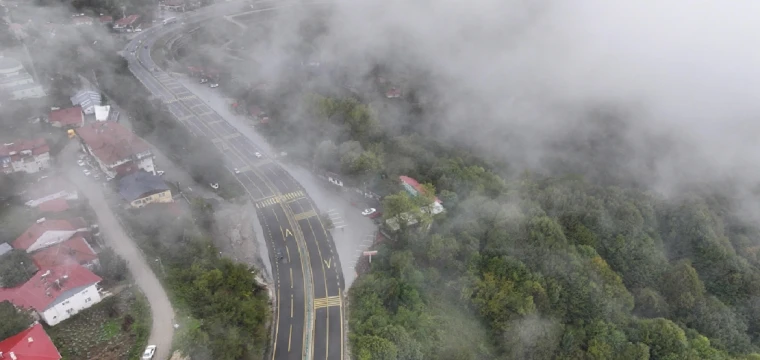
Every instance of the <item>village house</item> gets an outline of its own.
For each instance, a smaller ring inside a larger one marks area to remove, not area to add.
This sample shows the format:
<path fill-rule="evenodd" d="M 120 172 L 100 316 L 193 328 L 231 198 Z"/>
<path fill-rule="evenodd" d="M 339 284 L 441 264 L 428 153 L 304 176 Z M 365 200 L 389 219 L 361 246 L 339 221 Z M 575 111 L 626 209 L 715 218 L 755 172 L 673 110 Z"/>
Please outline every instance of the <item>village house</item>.
<path fill-rule="evenodd" d="M 134 29 L 139 27 L 140 23 L 140 15 L 131 15 L 118 20 L 114 24 L 113 29 L 117 31 L 121 31 L 130 32 L 134 31 Z"/>
<path fill-rule="evenodd" d="M 152 203 L 169 203 L 173 202 L 171 191 L 164 181 L 158 176 L 141 171 L 139 171 L 122 177 L 119 182 L 119 192 L 123 199 L 129 203 L 130 207 L 139 208 Z"/>
<path fill-rule="evenodd" d="M 103 15 L 99 17 L 99 21 L 102 25 L 106 25 L 114 23 L 113 22 L 113 16 Z"/>
<path fill-rule="evenodd" d="M 186 7 L 185 0 L 165 0 L 160 5 L 161 8 L 165 10 L 177 12 L 182 12 L 186 11 Z"/>
<path fill-rule="evenodd" d="M 151 151 L 150 147 L 146 142 L 118 123 L 117 122 L 95 122 L 76 130 L 83 150 L 95 159 L 99 167 L 109 179 L 125 175 L 141 170 L 155 175 L 155 167 L 153 161 L 154 156 Z"/>
<path fill-rule="evenodd" d="M 36 207 L 40 206 L 44 203 L 54 200 L 60 199 L 65 200 L 78 200 L 78 192 L 76 187 L 64 178 L 55 176 L 42 179 L 37 182 L 30 185 L 25 191 L 20 194 L 24 200 L 26 205 L 32 207 Z"/>
<path fill-rule="evenodd" d="M 0 342 L 0 359 L 5 360 L 60 360 L 62 357 L 54 344 L 43 328 L 42 324 L 36 323 L 27 329 Z"/>
<path fill-rule="evenodd" d="M 58 213 L 66 211 L 70 209 L 71 207 L 68 201 L 64 199 L 59 198 L 44 202 L 39 205 L 38 210 L 43 213 Z"/>
<path fill-rule="evenodd" d="M 48 117 L 48 122 L 54 127 L 66 129 L 78 128 L 84 126 L 84 114 L 81 105 L 64 109 L 55 109 L 51 111 Z"/>
<path fill-rule="evenodd" d="M 75 95 L 70 98 L 73 106 L 79 106 L 84 114 L 87 115 L 93 114 L 95 111 L 95 106 L 101 105 L 102 100 L 101 95 L 98 91 L 90 90 L 86 89 L 78 91 Z"/>
<path fill-rule="evenodd" d="M 403 187 L 410 195 L 414 196 L 418 196 L 423 190 L 421 184 L 416 180 L 410 177 L 404 176 L 399 177 L 401 183 Z M 436 215 L 441 213 L 445 211 L 441 201 L 438 197 L 435 197 L 433 202 L 428 209 L 432 215 Z"/>
<path fill-rule="evenodd" d="M 50 149 L 44 137 L 32 140 L 18 140 L 13 142 L 0 145 L 0 167 L 3 173 L 7 174 L 16 172 L 35 173 L 47 169 L 51 166 L 50 155 Z"/>
<path fill-rule="evenodd" d="M 94 19 L 88 16 L 76 16 L 72 18 L 72 23 L 77 26 L 86 25 L 91 25 L 94 23 Z"/>
<path fill-rule="evenodd" d="M 14 288 L 0 288 L 0 301 L 9 301 L 18 308 L 33 310 L 37 313 L 41 320 L 49 325 L 53 326 L 94 305 L 103 300 L 97 285 L 102 279 L 87 268 L 77 264 L 68 264 L 66 265 L 42 268 L 24 284 Z"/>
<path fill-rule="evenodd" d="M 99 263 L 97 253 L 82 235 L 77 234 L 65 241 L 38 251 L 32 254 L 32 258 L 35 264 L 39 268 L 53 267 L 72 263 L 76 263 L 93 270 Z"/>
<path fill-rule="evenodd" d="M 68 240 L 78 233 L 88 232 L 90 230 L 81 218 L 71 220 L 49 219 L 41 218 L 17 238 L 12 243 L 13 248 L 23 250 L 30 253 L 64 242 Z"/>

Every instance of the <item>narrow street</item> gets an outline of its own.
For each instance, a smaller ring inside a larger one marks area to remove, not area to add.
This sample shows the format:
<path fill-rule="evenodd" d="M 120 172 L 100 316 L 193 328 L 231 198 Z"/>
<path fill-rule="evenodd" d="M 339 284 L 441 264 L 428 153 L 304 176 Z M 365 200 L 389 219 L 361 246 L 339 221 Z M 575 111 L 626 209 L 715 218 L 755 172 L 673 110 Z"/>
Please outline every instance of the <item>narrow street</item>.
<path fill-rule="evenodd" d="M 88 199 L 90 205 L 96 214 L 104 242 L 127 261 L 129 270 L 132 274 L 136 283 L 145 295 L 150 305 L 152 318 L 152 326 L 148 342 L 157 346 L 155 359 L 167 359 L 170 354 L 174 332 L 173 324 L 174 312 L 166 292 L 146 261 L 138 247 L 128 235 L 109 206 L 102 191 L 107 191 L 102 184 L 84 175 L 76 165 L 76 159 L 78 152 L 76 141 L 71 141 L 61 153 L 59 157 L 59 163 L 64 173 L 78 188 L 81 194 Z"/>

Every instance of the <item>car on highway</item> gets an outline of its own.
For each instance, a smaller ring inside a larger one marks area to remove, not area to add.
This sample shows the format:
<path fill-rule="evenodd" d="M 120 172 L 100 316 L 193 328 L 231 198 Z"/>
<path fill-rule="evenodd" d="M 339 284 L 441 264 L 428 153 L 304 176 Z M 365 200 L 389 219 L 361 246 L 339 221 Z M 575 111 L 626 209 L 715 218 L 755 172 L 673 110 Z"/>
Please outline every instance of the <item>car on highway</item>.
<path fill-rule="evenodd" d="M 240 172 L 238 168 L 234 168 L 234 173 L 236 174 L 240 174 Z"/>
<path fill-rule="evenodd" d="M 143 354 L 142 355 L 141 360 L 152 360 L 155 354 L 155 353 L 157 346 L 155 345 L 151 345 L 147 346 Z"/>
<path fill-rule="evenodd" d="M 368 208 L 362 211 L 362 213 L 363 216 L 370 216 L 375 213 L 376 213 L 377 210 L 374 208 Z"/>
<path fill-rule="evenodd" d="M 257 158 L 262 158 L 262 154 L 259 152 L 255 152 L 254 154 L 256 157 Z"/>
<path fill-rule="evenodd" d="M 86 169 L 83 170 L 84 175 L 89 176 L 90 176 L 91 173 L 90 170 Z"/>
<path fill-rule="evenodd" d="M 212 88 L 216 88 L 220 85 L 217 83 L 213 83 L 209 85 L 211 89 Z"/>

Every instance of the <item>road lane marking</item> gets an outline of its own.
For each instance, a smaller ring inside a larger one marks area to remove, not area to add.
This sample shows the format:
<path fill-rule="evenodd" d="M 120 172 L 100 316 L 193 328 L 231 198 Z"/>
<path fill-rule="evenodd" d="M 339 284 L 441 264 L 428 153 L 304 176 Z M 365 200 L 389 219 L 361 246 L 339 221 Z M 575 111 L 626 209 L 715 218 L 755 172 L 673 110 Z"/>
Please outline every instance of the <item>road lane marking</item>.
<path fill-rule="evenodd" d="M 290 278 L 291 288 L 293 288 L 293 273 L 292 268 L 288 269 L 290 270 Z M 291 305 L 291 309 L 292 311 L 292 307 Z M 287 247 L 286 248 L 287 250 Z M 291 316 L 292 318 L 292 315 Z"/>
<path fill-rule="evenodd" d="M 331 258 L 327 260 L 323 260 L 329 270 L 331 267 L 331 261 L 332 259 Z"/>
<path fill-rule="evenodd" d="M 335 296 L 331 296 L 323 298 L 315 298 L 314 301 L 314 306 L 315 310 L 317 309 L 336 306 L 341 306 L 342 302 L 340 297 L 341 296 L 337 295 Z"/>
<path fill-rule="evenodd" d="M 291 348 L 292 332 L 292 325 L 291 323 L 289 332 L 288 347 L 288 352 L 290 352 Z"/>
<path fill-rule="evenodd" d="M 293 318 L 294 310 L 294 298 L 292 293 L 291 295 L 291 319 Z"/>
<path fill-rule="evenodd" d="M 298 221 L 306 219 L 312 217 L 317 216 L 317 213 L 313 210 L 311 210 L 309 211 L 297 214 L 294 215 L 295 220 Z"/>

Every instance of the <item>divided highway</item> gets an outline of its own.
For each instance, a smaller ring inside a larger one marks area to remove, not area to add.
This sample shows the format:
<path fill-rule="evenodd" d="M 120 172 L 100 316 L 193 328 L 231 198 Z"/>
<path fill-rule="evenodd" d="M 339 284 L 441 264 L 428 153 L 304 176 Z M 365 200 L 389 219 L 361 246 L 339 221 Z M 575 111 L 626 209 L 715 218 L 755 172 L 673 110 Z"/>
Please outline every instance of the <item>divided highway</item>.
<path fill-rule="evenodd" d="M 339 360 L 344 359 L 343 294 L 344 284 L 339 260 L 331 237 L 321 222 L 318 210 L 303 188 L 288 172 L 267 157 L 257 158 L 255 152 L 265 153 L 249 139 L 180 83 L 157 66 L 151 58 L 150 51 L 157 39 L 183 27 L 180 23 L 146 29 L 132 40 L 124 51 L 130 70 L 154 96 L 162 100 L 174 116 L 196 136 L 209 139 L 223 153 L 225 164 L 241 183 L 255 204 L 258 217 L 264 230 L 272 261 L 275 280 L 276 306 L 274 318 L 274 337 L 271 352 L 272 360 L 298 359 Z M 240 12 L 240 3 L 224 3 L 201 9 L 202 13 L 187 13 L 182 20 L 186 24 L 198 22 L 218 16 Z M 259 3 L 259 11 L 272 11 L 277 8 L 271 4 L 265 7 Z M 251 12 L 251 7 L 246 5 L 245 10 Z"/>

